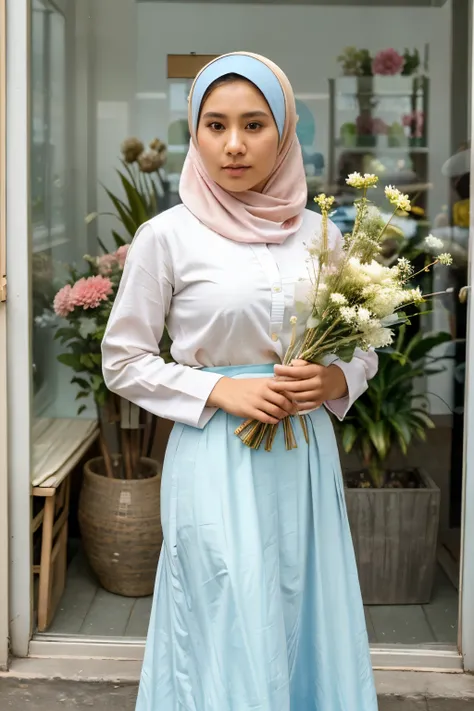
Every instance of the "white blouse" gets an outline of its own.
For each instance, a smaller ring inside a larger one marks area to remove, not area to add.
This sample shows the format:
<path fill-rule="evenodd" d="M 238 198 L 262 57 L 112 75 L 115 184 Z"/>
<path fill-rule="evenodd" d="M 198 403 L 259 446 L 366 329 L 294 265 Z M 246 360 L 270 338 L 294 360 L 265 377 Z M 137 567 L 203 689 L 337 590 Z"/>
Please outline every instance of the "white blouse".
<path fill-rule="evenodd" d="M 297 315 L 300 330 L 309 314 L 308 290 L 310 286 L 306 248 L 320 232 L 321 216 L 306 210 L 300 230 L 281 245 L 243 244 L 224 238 L 203 225 L 181 204 L 146 222 L 138 231 L 129 250 L 121 282 L 102 345 L 104 379 L 109 389 L 158 416 L 200 428 L 204 427 L 216 411 L 206 405 L 209 395 L 222 375 L 201 370 L 201 367 L 281 363 L 291 336 L 290 316 Z M 339 419 L 343 418 L 352 404 L 367 389 L 367 381 L 376 374 L 377 354 L 358 350 L 349 364 L 333 357 L 325 362 L 337 364 L 344 372 L 348 387 L 348 396 L 325 404 Z M 165 363 L 158 352 L 165 322 L 173 343 L 171 352 L 176 363 Z M 332 224 L 329 238 L 334 244 L 341 239 L 339 230 Z"/>

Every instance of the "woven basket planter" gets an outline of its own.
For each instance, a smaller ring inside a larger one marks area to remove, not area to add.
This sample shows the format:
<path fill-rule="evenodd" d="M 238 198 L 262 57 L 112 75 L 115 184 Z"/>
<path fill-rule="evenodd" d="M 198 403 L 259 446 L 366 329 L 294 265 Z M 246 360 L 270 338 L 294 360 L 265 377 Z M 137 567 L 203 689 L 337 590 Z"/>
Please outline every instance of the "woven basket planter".
<path fill-rule="evenodd" d="M 78 516 L 85 552 L 91 566 L 103 587 L 112 593 L 132 597 L 140 597 L 152 594 L 162 539 L 160 512 L 160 496 L 161 474 L 157 461 L 145 458 L 141 459 L 142 478 L 128 480 L 109 478 L 104 475 L 103 459 L 99 457 L 88 461 L 84 468 L 84 480 L 80 497 Z"/>

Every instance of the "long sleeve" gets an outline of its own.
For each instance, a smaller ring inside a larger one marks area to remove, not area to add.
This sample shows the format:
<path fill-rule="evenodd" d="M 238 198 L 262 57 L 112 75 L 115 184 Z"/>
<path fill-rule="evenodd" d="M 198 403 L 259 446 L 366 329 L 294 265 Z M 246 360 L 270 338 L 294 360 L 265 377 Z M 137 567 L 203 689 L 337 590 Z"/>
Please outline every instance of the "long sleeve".
<path fill-rule="evenodd" d="M 334 356 L 326 359 L 325 365 L 336 365 L 342 370 L 346 378 L 348 394 L 344 397 L 336 400 L 328 401 L 325 404 L 326 408 L 342 421 L 353 404 L 368 388 L 368 381 L 375 376 L 378 368 L 378 356 L 374 350 L 370 350 L 366 352 L 357 348 L 351 361 L 347 363 Z"/>
<path fill-rule="evenodd" d="M 171 261 L 163 240 L 147 222 L 138 231 L 129 250 L 119 289 L 109 320 L 102 345 L 103 376 L 109 389 L 155 415 L 203 429 L 216 410 L 205 406 L 210 394 L 221 376 L 216 374 L 173 363 L 166 364 L 160 356 L 159 344 L 163 334 L 165 321 L 171 304 L 174 282 Z"/>

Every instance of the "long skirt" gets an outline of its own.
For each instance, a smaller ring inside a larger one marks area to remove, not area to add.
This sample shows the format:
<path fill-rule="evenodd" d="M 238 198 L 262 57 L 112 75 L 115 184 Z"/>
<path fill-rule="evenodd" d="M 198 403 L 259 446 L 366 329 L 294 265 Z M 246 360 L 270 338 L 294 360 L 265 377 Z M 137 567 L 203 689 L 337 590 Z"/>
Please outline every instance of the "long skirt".
<path fill-rule="evenodd" d="M 347 516 L 338 452 L 331 420 L 323 407 L 306 416 L 309 436 L 309 445 L 297 418 L 293 422 L 298 448 L 286 451 L 281 425 L 271 451 L 248 449 L 233 432 L 242 421 L 219 410 L 203 430 L 177 424 L 171 434 L 164 465 L 161 502 L 164 539 L 159 565 L 136 711 L 376 711 L 377 705 L 365 620 L 352 541 Z M 272 374 L 273 366 L 214 368 L 232 377 Z"/>

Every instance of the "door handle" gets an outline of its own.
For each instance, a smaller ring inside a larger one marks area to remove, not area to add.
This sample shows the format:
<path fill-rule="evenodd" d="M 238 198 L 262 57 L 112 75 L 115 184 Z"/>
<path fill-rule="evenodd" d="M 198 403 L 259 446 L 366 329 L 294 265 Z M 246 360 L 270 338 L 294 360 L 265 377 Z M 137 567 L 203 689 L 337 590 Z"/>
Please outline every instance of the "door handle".
<path fill-rule="evenodd" d="M 465 286 L 461 287 L 458 294 L 458 298 L 460 302 L 461 303 L 466 303 L 468 295 L 468 293 L 470 290 L 470 286 Z"/>

